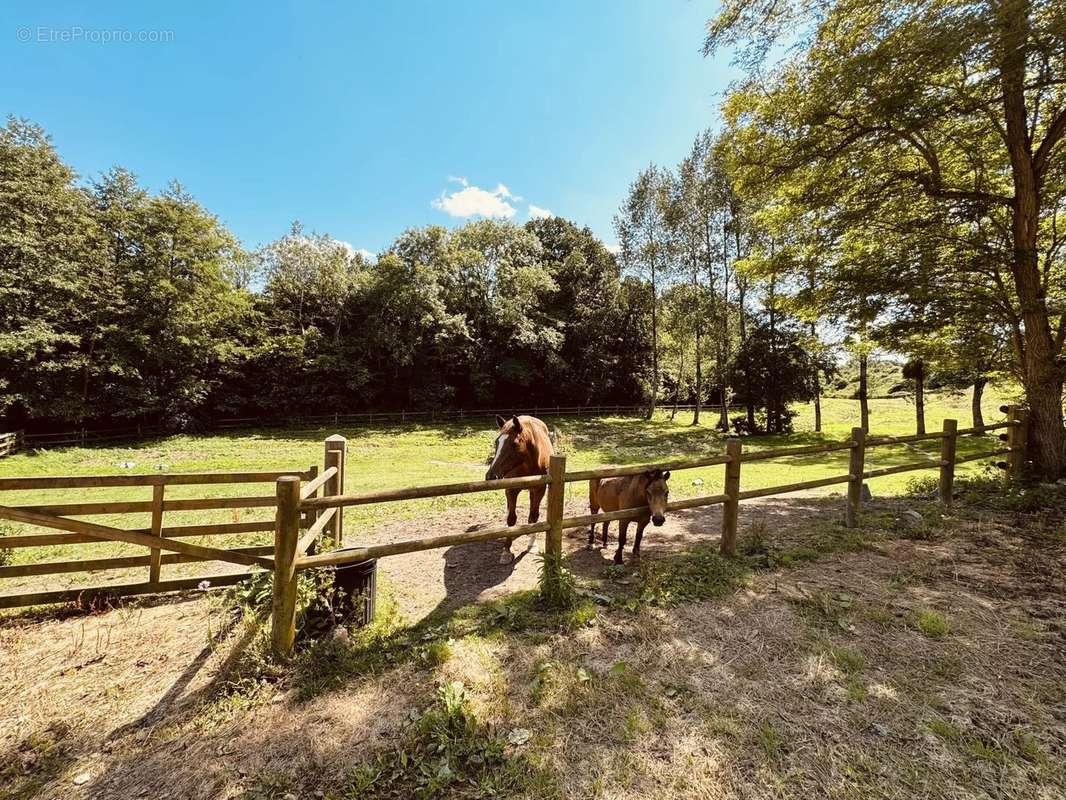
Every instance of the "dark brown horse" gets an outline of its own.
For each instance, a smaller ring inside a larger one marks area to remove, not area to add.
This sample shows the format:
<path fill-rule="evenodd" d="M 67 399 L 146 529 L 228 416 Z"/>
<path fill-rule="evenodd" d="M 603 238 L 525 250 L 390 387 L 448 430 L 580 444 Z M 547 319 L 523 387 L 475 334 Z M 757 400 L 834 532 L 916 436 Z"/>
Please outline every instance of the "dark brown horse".
<path fill-rule="evenodd" d="M 656 469 L 637 475 L 591 480 L 589 487 L 589 501 L 591 513 L 596 515 L 601 509 L 608 512 L 624 509 L 647 507 L 646 513 L 636 518 L 637 528 L 632 551 L 634 557 L 639 557 L 642 537 L 649 520 L 657 527 L 664 524 L 669 492 L 667 484 L 671 472 Z M 613 559 L 615 564 L 621 564 L 630 519 L 619 520 L 618 548 Z M 607 548 L 609 522 L 602 522 L 602 547 Z M 591 523 L 589 531 L 588 548 L 592 548 L 594 543 L 595 523 Z"/>
<path fill-rule="evenodd" d="M 522 415 L 506 419 L 500 415 L 496 417 L 499 430 L 495 445 L 495 453 L 485 477 L 486 481 L 547 474 L 550 457 L 553 450 L 547 426 L 538 418 Z M 544 485 L 529 488 L 530 503 L 528 521 L 531 524 L 538 522 L 541 502 L 546 490 Z M 516 504 L 520 489 L 506 489 L 507 507 L 507 526 L 514 526 L 517 521 Z M 506 539 L 506 549 L 501 557 L 501 563 L 507 563 L 512 560 L 511 546 L 514 539 Z"/>

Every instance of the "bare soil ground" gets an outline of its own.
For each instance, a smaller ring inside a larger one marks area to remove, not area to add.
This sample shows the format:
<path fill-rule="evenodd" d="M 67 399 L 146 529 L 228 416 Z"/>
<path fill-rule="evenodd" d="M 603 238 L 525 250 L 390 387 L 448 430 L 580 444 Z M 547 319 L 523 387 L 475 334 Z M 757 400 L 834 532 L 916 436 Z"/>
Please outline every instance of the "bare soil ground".
<path fill-rule="evenodd" d="M 0 798 L 214 798 L 361 797 L 375 790 L 351 788 L 351 767 L 395 747 L 442 683 L 463 682 L 473 715 L 490 728 L 521 733 L 507 751 L 549 778 L 496 795 L 624 798 L 809 797 L 1066 797 L 1066 555 L 1059 518 L 1033 526 L 1017 514 L 963 514 L 939 521 L 935 510 L 921 508 L 930 525 L 896 530 L 891 521 L 905 501 L 874 502 L 860 541 L 848 538 L 837 552 L 819 545 L 839 532 L 840 498 L 794 497 L 744 504 L 741 525 L 768 564 L 723 598 L 670 606 L 610 607 L 576 628 L 528 631 L 501 629 L 455 638 L 443 656 L 373 660 L 328 689 L 301 694 L 298 674 L 246 670 L 255 634 L 217 601 L 200 594 L 135 603 L 104 613 L 8 617 L 0 622 Z M 498 564 L 499 544 L 483 544 L 399 557 L 381 564 L 404 615 L 417 619 L 534 586 L 538 567 L 529 551 L 511 567 Z M 648 529 L 643 562 L 660 564 L 718 536 L 717 509 L 674 515 L 662 529 Z M 626 595 L 639 572 L 606 570 L 612 551 L 584 550 L 585 533 L 566 539 L 576 574 L 591 588 Z M 442 515 L 415 531 L 409 522 L 372 531 L 377 541 L 487 522 L 462 513 Z"/>

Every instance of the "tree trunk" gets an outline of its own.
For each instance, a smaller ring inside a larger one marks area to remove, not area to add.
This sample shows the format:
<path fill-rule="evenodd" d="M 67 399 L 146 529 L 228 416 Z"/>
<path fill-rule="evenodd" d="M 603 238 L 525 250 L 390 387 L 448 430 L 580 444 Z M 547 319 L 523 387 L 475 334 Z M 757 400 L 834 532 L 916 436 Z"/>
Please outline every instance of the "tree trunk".
<path fill-rule="evenodd" d="M 821 399 L 820 395 L 821 391 L 819 369 L 817 362 L 814 366 L 813 375 L 814 432 L 818 433 L 821 432 L 822 426 Z M 817 344 L 817 340 L 816 323 L 810 323 L 810 331 L 812 343 Z M 814 284 L 814 279 L 812 275 L 811 280 L 812 289 Z M 813 347 L 815 351 L 817 354 L 817 347 Z"/>
<path fill-rule="evenodd" d="M 1027 44 L 1031 35 L 1030 2 L 1002 2 L 997 12 L 1001 35 L 1001 77 L 1006 139 L 1012 170 L 1014 201 L 1011 206 L 1014 255 L 1012 269 L 1024 327 L 1024 352 L 1023 371 L 1030 421 L 1027 458 L 1038 475 L 1046 480 L 1056 480 L 1066 474 L 1066 430 L 1063 419 L 1063 369 L 1057 363 L 1058 346 L 1052 333 L 1037 249 L 1042 174 L 1038 175 L 1029 134 L 1025 94 Z"/>
<path fill-rule="evenodd" d="M 859 382 L 858 397 L 860 404 L 860 424 L 865 433 L 869 433 L 868 378 L 868 356 L 863 352 L 859 357 Z"/>
<path fill-rule="evenodd" d="M 702 325 L 702 310 L 700 302 L 696 259 L 693 259 L 692 281 L 693 285 L 694 299 L 696 306 L 695 333 L 695 407 L 692 425 L 699 425 L 702 399 L 702 361 L 701 357 Z"/>
<path fill-rule="evenodd" d="M 659 383 L 658 335 L 657 303 L 657 280 L 654 258 L 652 259 L 651 266 L 652 310 L 652 339 L 653 381 L 650 404 L 648 414 L 648 419 L 653 418 L 656 408 Z"/>
<path fill-rule="evenodd" d="M 814 396 L 813 400 L 814 406 L 814 431 L 817 433 L 822 431 L 822 414 L 820 398 L 820 382 L 816 371 L 814 382 Z"/>
<path fill-rule="evenodd" d="M 972 424 L 979 434 L 983 434 L 985 423 L 983 418 L 982 405 L 983 392 L 987 381 L 984 377 L 979 377 L 974 381 L 972 396 Z"/>
<path fill-rule="evenodd" d="M 915 362 L 915 397 L 916 419 L 916 434 L 921 435 L 926 434 L 925 415 L 924 392 L 924 381 L 925 377 L 924 362 L 920 359 Z"/>

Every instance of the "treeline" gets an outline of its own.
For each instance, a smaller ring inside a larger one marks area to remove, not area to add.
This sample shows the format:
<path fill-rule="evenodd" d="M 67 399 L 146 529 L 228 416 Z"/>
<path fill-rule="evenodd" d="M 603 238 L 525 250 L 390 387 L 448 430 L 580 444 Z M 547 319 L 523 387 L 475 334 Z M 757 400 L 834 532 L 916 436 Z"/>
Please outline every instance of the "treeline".
<path fill-rule="evenodd" d="M 622 275 L 615 257 L 589 231 L 557 218 L 532 221 L 523 226 L 483 220 L 450 230 L 434 226 L 406 231 L 375 260 L 368 260 L 341 242 L 294 227 L 278 240 L 252 253 L 176 183 L 157 196 L 144 190 L 129 171 L 116 168 L 85 186 L 58 156 L 43 129 L 12 119 L 0 133 L 0 408 L 8 425 L 37 427 L 124 421 L 160 422 L 174 428 L 196 427 L 220 416 L 348 412 L 377 409 L 641 402 L 650 394 L 649 337 L 651 295 L 645 282 Z"/>

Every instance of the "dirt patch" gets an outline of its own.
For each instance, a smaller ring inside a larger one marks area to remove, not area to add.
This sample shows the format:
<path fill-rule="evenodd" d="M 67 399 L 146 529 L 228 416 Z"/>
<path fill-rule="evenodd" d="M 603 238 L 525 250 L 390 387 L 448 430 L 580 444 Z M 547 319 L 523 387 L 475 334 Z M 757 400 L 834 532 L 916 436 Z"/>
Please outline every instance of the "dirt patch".
<path fill-rule="evenodd" d="M 538 558 L 544 537 L 523 536 L 515 540 L 512 549 L 516 557 L 512 564 L 499 563 L 504 546 L 501 542 L 470 543 L 441 550 L 412 553 L 381 560 L 379 567 L 405 618 L 414 622 L 436 612 L 451 610 L 473 602 L 489 600 L 538 585 Z M 653 560 L 698 544 L 719 540 L 722 513 L 720 505 L 671 513 L 661 528 L 647 527 L 641 549 L 643 558 Z M 828 521 L 843 517 L 842 500 L 819 495 L 767 499 L 742 504 L 742 526 L 756 520 L 784 535 L 786 531 L 807 529 L 811 520 Z M 487 517 L 484 508 L 440 513 L 417 524 L 407 520 L 374 526 L 364 531 L 346 530 L 347 543 L 387 543 L 477 528 L 504 522 Z M 564 531 L 564 550 L 578 576 L 597 579 L 612 562 L 618 539 L 618 523 L 610 523 L 608 548 L 600 548 L 600 526 L 596 533 L 597 548 L 587 550 L 587 528 Z M 574 497 L 565 504 L 566 516 L 588 514 L 587 502 Z M 635 526 L 630 525 L 624 559 L 630 561 Z M 528 513 L 521 495 L 518 520 L 523 521 Z"/>

